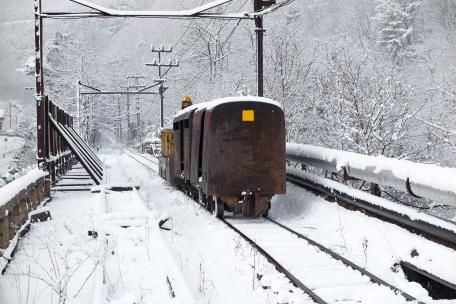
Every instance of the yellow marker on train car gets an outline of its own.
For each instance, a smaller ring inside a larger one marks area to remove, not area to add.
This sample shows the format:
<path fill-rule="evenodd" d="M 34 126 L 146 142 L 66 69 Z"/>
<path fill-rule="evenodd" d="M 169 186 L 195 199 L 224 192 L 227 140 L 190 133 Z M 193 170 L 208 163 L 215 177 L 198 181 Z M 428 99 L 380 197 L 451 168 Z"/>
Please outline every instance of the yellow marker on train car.
<path fill-rule="evenodd" d="M 251 122 L 255 121 L 254 120 L 254 110 L 242 110 L 242 121 Z"/>

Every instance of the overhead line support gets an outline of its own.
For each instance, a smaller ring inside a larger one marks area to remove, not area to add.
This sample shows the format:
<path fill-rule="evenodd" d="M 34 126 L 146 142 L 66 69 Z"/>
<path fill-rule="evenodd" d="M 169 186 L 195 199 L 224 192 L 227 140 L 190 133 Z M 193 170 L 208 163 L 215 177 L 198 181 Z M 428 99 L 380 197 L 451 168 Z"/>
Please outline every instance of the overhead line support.
<path fill-rule="evenodd" d="M 179 66 L 179 61 L 176 59 L 174 62 L 170 59 L 168 63 L 162 63 L 162 53 L 172 53 L 172 48 L 170 45 L 167 50 L 162 45 L 156 48 L 154 45 L 151 45 L 151 53 L 158 53 L 158 62 L 156 58 L 153 59 L 152 63 L 147 63 L 144 65 L 149 66 L 158 67 L 158 79 L 153 80 L 159 84 L 160 106 L 160 125 L 163 129 L 164 125 L 164 93 L 168 87 L 164 87 L 164 83 L 167 80 L 163 78 L 169 71 L 171 68 Z M 162 67 L 169 67 L 163 74 L 162 72 Z"/>

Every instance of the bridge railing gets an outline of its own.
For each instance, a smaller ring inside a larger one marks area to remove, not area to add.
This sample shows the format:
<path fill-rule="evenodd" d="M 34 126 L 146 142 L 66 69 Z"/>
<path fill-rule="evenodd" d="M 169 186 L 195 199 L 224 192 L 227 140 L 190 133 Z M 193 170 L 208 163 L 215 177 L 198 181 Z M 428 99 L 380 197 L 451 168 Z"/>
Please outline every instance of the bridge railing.
<path fill-rule="evenodd" d="M 373 183 L 386 187 L 391 187 L 400 191 L 406 192 L 413 196 L 426 198 L 438 202 L 456 206 L 456 168 L 450 168 L 429 164 L 425 164 L 413 162 L 406 160 L 395 159 L 382 156 L 372 156 L 321 147 L 302 144 L 291 143 L 287 143 L 286 148 L 286 157 L 288 161 L 299 163 L 342 175 L 346 179 L 356 179 Z"/>

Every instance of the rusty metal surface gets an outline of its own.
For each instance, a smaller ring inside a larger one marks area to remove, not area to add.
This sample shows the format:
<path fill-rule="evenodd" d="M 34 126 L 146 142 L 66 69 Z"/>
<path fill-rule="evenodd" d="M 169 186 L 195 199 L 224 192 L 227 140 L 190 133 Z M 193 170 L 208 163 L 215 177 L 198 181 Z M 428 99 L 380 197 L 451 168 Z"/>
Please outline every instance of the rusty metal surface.
<path fill-rule="evenodd" d="M 283 111 L 278 107 L 271 104 L 255 102 L 245 102 L 241 103 L 228 103 L 217 106 L 213 110 L 206 113 L 205 122 L 205 131 L 203 153 L 203 179 L 202 190 L 209 195 L 216 195 L 227 194 L 240 195 L 243 191 L 261 194 L 272 194 L 285 193 L 285 131 Z M 242 121 L 242 110 L 254 110 L 254 121 Z"/>
<path fill-rule="evenodd" d="M 275 194 L 285 193 L 285 137 L 284 114 L 282 109 L 274 104 L 261 102 L 243 101 L 244 102 L 223 103 L 209 109 L 203 107 L 184 112 L 175 117 L 173 125 L 173 152 L 168 163 L 162 159 L 160 169 L 163 175 L 174 186 L 196 194 L 200 189 L 205 196 L 220 198 L 234 213 L 241 213 L 247 216 L 260 216 L 267 213 L 271 197 Z"/>

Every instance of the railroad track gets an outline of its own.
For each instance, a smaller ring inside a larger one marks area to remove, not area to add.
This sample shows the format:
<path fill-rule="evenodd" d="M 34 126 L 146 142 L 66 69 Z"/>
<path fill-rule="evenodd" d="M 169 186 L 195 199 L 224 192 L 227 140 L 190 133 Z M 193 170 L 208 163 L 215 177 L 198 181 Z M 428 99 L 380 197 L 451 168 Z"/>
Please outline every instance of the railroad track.
<path fill-rule="evenodd" d="M 328 197 L 334 198 L 338 204 L 348 209 L 361 211 L 366 214 L 380 219 L 383 221 L 397 225 L 411 232 L 422 236 L 434 242 L 451 248 L 456 249 L 456 234 L 454 230 L 456 226 L 454 222 L 446 221 L 434 216 L 430 215 L 429 216 L 439 220 L 440 224 L 425 221 L 421 219 L 375 204 L 367 200 L 351 195 L 339 190 L 336 186 L 330 187 L 322 185 L 308 178 L 287 173 L 287 181 L 288 181 L 314 193 Z"/>
<path fill-rule="evenodd" d="M 221 220 L 225 225 L 234 231 L 255 248 L 272 264 L 289 279 L 292 284 L 301 289 L 313 299 L 316 303 L 323 304 L 341 301 L 357 303 L 367 303 L 371 302 L 386 303 L 405 303 L 410 301 L 420 302 L 412 296 L 385 281 L 319 243 L 270 218 L 246 219 L 230 217 Z M 134 159 L 139 162 L 138 158 L 130 155 Z M 149 161 L 147 157 L 142 157 Z"/>
<path fill-rule="evenodd" d="M 151 168 L 151 165 L 157 166 L 159 165 L 158 160 L 159 159 L 154 158 L 150 158 L 140 154 L 127 150 L 126 149 L 126 154 L 133 159 L 145 167 L 151 170 L 155 171 L 155 169 Z"/>
<path fill-rule="evenodd" d="M 269 218 L 261 218 L 259 219 L 228 219 L 222 220 L 226 225 L 235 231 L 243 238 L 254 247 L 294 284 L 305 292 L 317 303 L 334 303 L 342 301 L 350 303 L 405 303 L 409 301 L 420 302 L 410 295 L 396 287 L 386 282 L 320 244 Z"/>

